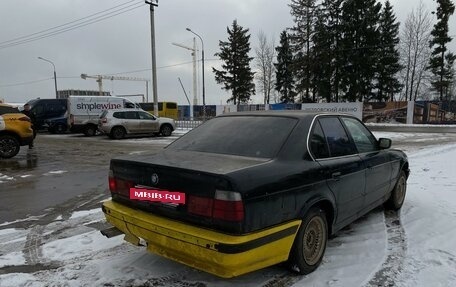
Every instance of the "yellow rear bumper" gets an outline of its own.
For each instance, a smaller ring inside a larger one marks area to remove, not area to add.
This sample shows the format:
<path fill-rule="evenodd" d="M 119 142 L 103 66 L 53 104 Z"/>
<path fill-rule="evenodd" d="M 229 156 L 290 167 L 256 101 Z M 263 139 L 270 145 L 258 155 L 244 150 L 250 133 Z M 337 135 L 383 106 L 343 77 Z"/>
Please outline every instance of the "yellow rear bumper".
<path fill-rule="evenodd" d="M 124 239 L 134 244 L 139 244 L 139 237 L 147 241 L 147 249 L 152 252 L 168 258 L 221 277 L 228 278 L 243 274 L 282 262 L 287 260 L 296 234 L 302 221 L 297 220 L 264 230 L 248 234 L 236 236 L 220 233 L 210 230 L 193 226 L 177 221 L 164 218 L 117 203 L 108 201 L 103 204 L 103 208 L 107 221 L 126 234 Z"/>

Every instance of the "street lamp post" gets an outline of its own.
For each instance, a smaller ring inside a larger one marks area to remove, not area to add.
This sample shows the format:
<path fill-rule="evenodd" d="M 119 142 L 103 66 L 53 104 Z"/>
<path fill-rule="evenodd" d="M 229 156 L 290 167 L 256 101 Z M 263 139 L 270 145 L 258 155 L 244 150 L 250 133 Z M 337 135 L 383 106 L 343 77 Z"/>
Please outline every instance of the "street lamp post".
<path fill-rule="evenodd" d="M 156 58 L 155 37 L 155 28 L 154 11 L 154 7 L 158 7 L 158 0 L 154 0 L 154 2 L 150 1 L 145 1 L 146 4 L 149 4 L 150 8 L 150 14 L 151 36 L 151 46 L 152 68 L 152 87 L 154 103 L 154 115 L 158 117 L 158 102 L 157 81 L 157 77 Z"/>
<path fill-rule="evenodd" d="M 202 92 L 203 106 L 203 122 L 206 118 L 206 111 L 205 92 L 205 80 L 204 61 L 204 43 L 202 37 L 193 31 L 189 28 L 186 28 L 186 30 L 192 33 L 198 37 L 201 41 L 202 45 L 202 84 L 203 88 Z"/>
<path fill-rule="evenodd" d="M 52 64 L 54 70 L 53 72 L 54 76 L 55 92 L 56 100 L 58 97 L 57 86 L 56 71 L 55 66 L 53 62 L 47 59 L 40 57 L 38 57 L 38 59 L 48 62 L 51 64 Z"/>

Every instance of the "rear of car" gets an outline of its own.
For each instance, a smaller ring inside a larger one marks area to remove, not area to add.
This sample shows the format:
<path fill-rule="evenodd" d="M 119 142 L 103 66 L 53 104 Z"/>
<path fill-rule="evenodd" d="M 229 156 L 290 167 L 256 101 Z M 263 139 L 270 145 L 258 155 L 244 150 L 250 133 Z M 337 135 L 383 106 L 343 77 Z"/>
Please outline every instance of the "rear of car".
<path fill-rule="evenodd" d="M 11 106 L 4 104 L 0 104 L 0 158 L 10 158 L 15 156 L 20 150 L 20 146 L 29 145 L 33 140 L 33 132 L 31 123 L 30 118 L 25 115 L 21 113 L 15 108 Z"/>
<path fill-rule="evenodd" d="M 102 204 L 108 222 L 125 234 L 125 240 L 137 245 L 143 238 L 147 243 L 147 249 L 163 256 L 219 276 L 229 278 L 281 262 L 286 261 L 301 220 L 291 220 L 275 225 L 264 221 L 260 229 L 251 224 L 257 216 L 245 188 L 240 171 L 254 170 L 271 164 L 295 125 L 295 120 L 284 118 L 238 118 L 229 121 L 214 119 L 198 128 L 172 144 L 163 152 L 155 156 L 111 160 L 108 183 L 113 200 Z M 180 203 L 166 199 L 167 193 L 170 197 L 179 195 Z"/>

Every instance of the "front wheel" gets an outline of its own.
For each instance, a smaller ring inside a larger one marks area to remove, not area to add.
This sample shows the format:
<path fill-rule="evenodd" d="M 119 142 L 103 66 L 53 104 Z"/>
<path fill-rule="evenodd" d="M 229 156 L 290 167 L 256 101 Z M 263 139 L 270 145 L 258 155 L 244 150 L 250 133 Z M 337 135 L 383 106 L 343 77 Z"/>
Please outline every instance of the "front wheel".
<path fill-rule="evenodd" d="M 161 126 L 160 131 L 161 135 L 167 137 L 171 135 L 173 130 L 171 126 L 169 124 L 165 124 Z"/>
<path fill-rule="evenodd" d="M 1 136 L 0 137 L 0 158 L 11 158 L 15 156 L 19 151 L 20 149 L 20 144 L 18 140 L 13 136 L 9 135 L 3 135 Z"/>
<path fill-rule="evenodd" d="M 328 230 L 325 212 L 319 208 L 313 207 L 315 208 L 310 209 L 304 218 L 295 240 L 290 254 L 289 263 L 292 270 L 303 275 L 313 272 L 320 264 L 324 255 L 328 237 Z"/>
<path fill-rule="evenodd" d="M 399 178 L 389 198 L 385 203 L 385 207 L 388 209 L 395 210 L 399 210 L 402 206 L 404 202 L 405 199 L 407 182 L 406 183 L 407 178 L 405 172 L 402 170 L 400 174 Z"/>

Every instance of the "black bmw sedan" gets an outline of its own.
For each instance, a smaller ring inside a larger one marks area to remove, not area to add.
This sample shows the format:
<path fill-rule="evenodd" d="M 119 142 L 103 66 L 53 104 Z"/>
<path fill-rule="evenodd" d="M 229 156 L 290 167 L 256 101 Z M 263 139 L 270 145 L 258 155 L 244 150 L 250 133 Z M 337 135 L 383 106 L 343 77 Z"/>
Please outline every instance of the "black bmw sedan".
<path fill-rule="evenodd" d="M 264 111 L 227 114 L 210 120 L 183 136 L 156 155 L 111 159 L 108 184 L 113 199 L 104 203 L 102 208 L 108 222 L 114 226 L 112 230 L 125 234 L 125 240 L 137 245 L 144 241 L 149 251 L 207 272 L 227 278 L 243 274 L 282 262 L 288 262 L 290 267 L 301 274 L 310 273 L 318 267 L 324 255 L 328 237 L 379 205 L 395 210 L 400 209 L 404 201 L 409 168 L 407 157 L 402 151 L 390 149 L 391 140 L 383 138 L 377 139 L 360 120 L 349 115 L 335 114 L 306 113 L 299 111 Z"/>

